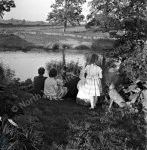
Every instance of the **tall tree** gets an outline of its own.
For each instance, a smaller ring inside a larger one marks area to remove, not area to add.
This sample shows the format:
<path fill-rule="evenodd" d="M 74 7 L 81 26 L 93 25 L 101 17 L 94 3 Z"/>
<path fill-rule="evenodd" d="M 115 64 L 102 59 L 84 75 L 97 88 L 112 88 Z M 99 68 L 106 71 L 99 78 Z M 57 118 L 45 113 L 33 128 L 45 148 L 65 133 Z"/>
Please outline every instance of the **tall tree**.
<path fill-rule="evenodd" d="M 146 12 L 147 8 L 147 1 L 145 0 L 127 0 L 126 5 L 120 8 L 116 9 L 115 13 L 116 17 L 118 17 L 123 25 L 123 29 L 126 31 L 122 38 L 117 41 L 125 42 L 124 43 L 129 40 L 132 44 L 131 50 L 127 52 L 129 53 L 124 54 L 124 57 L 128 58 L 124 61 L 124 68 L 128 76 L 131 80 L 135 82 L 138 78 L 139 79 L 147 81 L 147 56 L 147 52 L 144 48 L 144 44 L 147 39 L 147 16 Z"/>
<path fill-rule="evenodd" d="M 83 4 L 87 1 L 85 0 L 55 0 L 55 4 L 51 5 L 52 10 L 53 11 L 49 13 L 47 17 L 47 21 L 48 21 L 55 25 L 62 25 L 64 26 L 63 31 L 64 33 L 65 31 L 68 23 L 69 24 L 73 26 L 80 25 L 80 22 L 84 19 L 84 15 L 80 14 L 82 13 L 82 4 Z"/>
<path fill-rule="evenodd" d="M 109 23 L 108 19 L 109 17 L 109 13 L 113 8 L 113 4 L 112 6 L 111 0 L 93 0 L 88 3 L 90 7 L 90 13 L 91 14 L 87 15 L 87 19 L 91 21 L 90 22 L 92 21 L 94 24 L 93 20 L 95 20 L 95 24 L 92 25 L 96 25 L 98 21 L 101 25 L 101 26 L 105 27 L 106 31 L 108 27 L 108 21 Z"/>
<path fill-rule="evenodd" d="M 4 13 L 4 11 L 9 12 L 11 9 L 12 8 L 16 7 L 15 6 L 14 0 L 0 0 L 0 16 L 3 17 Z"/>
<path fill-rule="evenodd" d="M 88 3 L 90 7 L 90 14 L 86 16 L 89 21 L 90 22 L 94 20 L 95 20 L 95 24 L 97 24 L 98 20 L 100 22 L 101 26 L 105 27 L 106 31 L 108 30 L 109 26 L 112 26 L 116 28 L 116 27 L 120 27 L 118 25 L 120 22 L 120 20 L 116 17 L 114 12 L 121 6 L 119 5 L 125 5 L 125 0 L 93 0 Z"/>

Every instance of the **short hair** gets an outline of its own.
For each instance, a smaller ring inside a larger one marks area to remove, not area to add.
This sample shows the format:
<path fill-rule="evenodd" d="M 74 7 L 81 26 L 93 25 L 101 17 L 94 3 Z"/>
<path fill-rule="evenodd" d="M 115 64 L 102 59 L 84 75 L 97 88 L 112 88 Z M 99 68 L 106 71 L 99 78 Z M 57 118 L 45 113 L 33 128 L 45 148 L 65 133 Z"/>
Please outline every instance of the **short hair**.
<path fill-rule="evenodd" d="M 99 58 L 97 54 L 92 54 L 90 61 L 90 64 L 96 63 L 97 65 L 98 59 Z"/>
<path fill-rule="evenodd" d="M 51 68 L 49 72 L 49 77 L 56 77 L 57 75 L 57 69 L 55 68 Z"/>
<path fill-rule="evenodd" d="M 41 66 L 38 70 L 38 74 L 44 74 L 45 73 L 45 69 L 42 67 Z"/>

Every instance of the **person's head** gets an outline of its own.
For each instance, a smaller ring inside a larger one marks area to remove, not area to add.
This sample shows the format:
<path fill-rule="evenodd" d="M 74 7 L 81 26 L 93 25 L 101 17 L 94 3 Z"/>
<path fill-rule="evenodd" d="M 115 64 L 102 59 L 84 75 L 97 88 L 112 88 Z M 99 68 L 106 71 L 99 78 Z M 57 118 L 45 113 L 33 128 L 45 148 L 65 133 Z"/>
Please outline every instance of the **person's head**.
<path fill-rule="evenodd" d="M 38 73 L 39 75 L 43 75 L 45 73 L 45 69 L 42 67 L 41 67 L 38 69 Z"/>
<path fill-rule="evenodd" d="M 57 70 L 55 68 L 51 68 L 49 72 L 49 77 L 53 78 L 57 76 Z"/>
<path fill-rule="evenodd" d="M 98 62 L 98 58 L 99 58 L 97 54 L 93 54 L 91 55 L 90 64 L 97 64 Z"/>

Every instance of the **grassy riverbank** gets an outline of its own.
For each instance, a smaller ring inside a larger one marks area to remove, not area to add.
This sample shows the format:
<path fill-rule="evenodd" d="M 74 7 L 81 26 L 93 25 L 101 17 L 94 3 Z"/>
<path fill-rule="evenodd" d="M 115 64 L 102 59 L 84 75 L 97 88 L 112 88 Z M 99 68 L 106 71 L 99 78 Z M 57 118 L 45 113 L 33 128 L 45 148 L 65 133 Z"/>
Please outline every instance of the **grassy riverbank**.
<path fill-rule="evenodd" d="M 30 26 L 22 27 L 17 26 L 19 27 L 11 26 L 6 27 L 2 26 L 1 25 L 0 30 L 6 31 L 4 30 L 9 30 L 11 32 L 23 31 L 28 32 L 38 32 L 53 33 L 63 33 L 63 27 L 61 26 L 57 26 L 53 27 L 49 26 L 40 26 L 28 27 Z M 85 29 L 85 27 L 83 26 L 78 26 L 76 27 L 67 27 L 66 32 L 66 34 L 76 34 L 74 35 L 80 34 L 82 36 L 98 36 L 100 37 L 109 36 L 109 33 L 108 32 L 104 32 L 104 29 L 99 27 L 97 27 L 89 29 Z"/>
<path fill-rule="evenodd" d="M 144 120 L 143 115 L 139 114 L 130 114 L 124 111 L 124 117 L 120 108 L 114 108 L 111 113 L 106 114 L 106 110 L 107 106 L 99 105 L 97 107 L 94 111 L 89 110 L 88 107 L 77 105 L 75 99 L 70 98 L 63 101 L 49 101 L 45 99 L 39 99 L 26 108 L 26 112 L 32 116 L 38 118 L 37 122 L 40 126 L 36 127 L 39 132 L 43 133 L 43 137 L 45 145 L 45 149 L 50 149 L 52 143 L 56 143 L 53 149 L 59 149 L 59 145 L 61 145 L 62 149 L 67 149 L 71 148 L 71 150 L 82 148 L 82 150 L 86 149 L 92 149 L 97 150 L 99 149 L 104 150 L 108 149 L 109 150 L 115 149 L 118 150 L 131 149 L 133 150 L 138 149 L 142 150 L 145 145 L 146 140 L 145 139 L 145 133 L 143 128 Z"/>
<path fill-rule="evenodd" d="M 63 45 L 66 46 L 70 49 L 80 49 L 78 50 L 87 49 L 91 49 L 91 45 L 96 40 L 92 39 L 97 37 L 101 38 L 105 38 L 104 39 L 109 37 L 109 33 L 104 33 L 103 34 L 102 29 L 97 28 L 87 30 L 84 26 L 74 27 L 68 27 L 66 32 L 64 36 L 62 35 L 46 35 L 51 33 L 58 34 L 62 34 L 62 27 L 47 27 L 49 26 L 42 27 L 44 26 L 38 27 L 39 26 L 33 27 L 15 27 L 11 26 L 13 27 L 1 27 L 0 30 L 0 49 L 1 51 L 10 50 L 22 50 L 27 51 L 33 48 L 42 48 L 48 50 L 54 49 L 58 46 L 61 50 Z M 108 43 L 108 39 L 103 46 L 108 44 L 109 45 L 114 42 L 111 41 L 111 39 Z M 96 48 L 101 48 L 101 45 Z M 74 36 L 68 36 L 68 34 L 72 35 Z M 101 44 L 101 41 L 97 43 Z"/>
<path fill-rule="evenodd" d="M 8 35 L 2 34 L 0 34 L 0 51 L 8 51 L 6 50 L 14 51 L 21 50 L 28 51 L 32 49 L 32 48 L 36 48 L 48 50 L 54 50 L 55 45 L 60 45 L 57 43 L 62 40 L 63 42 L 67 40 L 71 40 L 66 44 L 70 46 L 73 42 L 74 40 L 75 42 L 75 44 L 82 41 L 82 42 L 86 42 L 89 40 L 79 39 L 81 38 L 67 37 L 63 37 L 55 35 L 35 34 L 37 35 L 32 34 L 22 33 L 18 35 L 17 36 L 12 34 Z M 69 42 L 72 41 L 72 43 Z M 60 43 L 62 43 L 61 41 Z"/>
<path fill-rule="evenodd" d="M 0 34 L 0 51 L 5 51 L 9 50 L 13 51 L 20 50 L 27 50 L 33 47 L 34 46 L 33 44 L 26 41 L 14 35 L 8 35 Z"/>

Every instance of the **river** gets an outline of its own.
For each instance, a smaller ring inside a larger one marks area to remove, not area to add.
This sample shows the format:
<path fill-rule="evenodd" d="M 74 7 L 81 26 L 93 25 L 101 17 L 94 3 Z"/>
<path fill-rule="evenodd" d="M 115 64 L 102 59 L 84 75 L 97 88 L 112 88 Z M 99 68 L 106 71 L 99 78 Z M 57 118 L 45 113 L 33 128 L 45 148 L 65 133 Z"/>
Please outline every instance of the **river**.
<path fill-rule="evenodd" d="M 46 67 L 46 63 L 53 61 L 57 61 L 58 62 L 62 61 L 62 51 L 58 51 L 54 52 L 53 51 L 47 52 L 43 50 L 35 50 L 34 48 L 34 50 L 27 52 L 18 51 L 14 52 L 9 51 L 5 52 L 0 52 L 0 62 L 2 62 L 5 67 L 9 67 L 11 69 L 15 71 L 15 77 L 18 77 L 22 81 L 26 80 L 27 78 L 31 78 L 31 79 L 39 73 L 37 72 L 39 67 Z M 75 62 L 79 61 L 79 65 L 81 66 L 85 65 L 85 54 L 89 52 L 87 51 L 81 50 L 83 51 L 75 50 L 65 50 L 65 54 L 66 62 L 74 61 Z M 47 75 L 47 71 L 46 70 L 45 75 Z"/>

